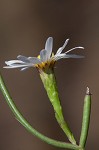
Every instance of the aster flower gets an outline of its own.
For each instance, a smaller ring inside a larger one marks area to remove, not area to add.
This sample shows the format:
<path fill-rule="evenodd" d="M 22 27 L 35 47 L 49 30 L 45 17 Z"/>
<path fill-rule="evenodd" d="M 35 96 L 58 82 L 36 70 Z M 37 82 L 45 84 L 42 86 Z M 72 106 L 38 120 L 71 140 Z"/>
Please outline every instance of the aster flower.
<path fill-rule="evenodd" d="M 61 105 L 59 96 L 58 91 L 56 80 L 54 72 L 54 66 L 55 62 L 63 58 L 83 58 L 83 56 L 81 56 L 73 54 L 70 54 L 68 53 L 76 49 L 83 49 L 85 48 L 78 46 L 80 47 L 75 47 L 71 49 L 66 52 L 63 53 L 63 51 L 67 44 L 69 40 L 69 39 L 66 40 L 62 47 L 60 47 L 57 51 L 55 55 L 54 54 L 52 51 L 53 45 L 53 38 L 51 37 L 49 37 L 46 42 L 45 44 L 45 48 L 44 49 L 40 51 L 40 55 L 37 57 L 26 57 L 21 55 L 17 56 L 17 60 L 15 60 L 5 61 L 6 65 L 8 65 L 3 68 L 21 68 L 21 70 L 24 70 L 31 67 L 35 67 L 38 68 L 40 75 L 41 81 L 42 79 L 43 84 L 48 96 L 51 103 L 54 109 L 56 119 L 58 123 L 64 132 L 67 136 L 69 140 L 72 144 L 76 144 L 76 143 L 75 139 L 64 118 L 62 110 L 62 106 Z"/>
<path fill-rule="evenodd" d="M 17 56 L 17 59 L 19 60 L 15 60 L 5 61 L 5 62 L 7 66 L 3 67 L 6 68 L 21 68 L 21 70 L 24 70 L 31 67 L 36 67 L 40 69 L 52 66 L 54 66 L 54 63 L 59 60 L 63 58 L 83 58 L 83 56 L 76 55 L 74 54 L 67 54 L 70 52 L 76 49 L 84 49 L 83 47 L 79 46 L 80 47 L 75 47 L 71 49 L 66 52 L 62 53 L 62 52 L 66 46 L 69 40 L 69 39 L 66 40 L 62 47 L 60 47 L 57 51 L 55 55 L 54 54 L 52 51 L 53 45 L 53 39 L 54 38 L 50 37 L 46 40 L 45 47 L 46 48 L 40 51 L 40 55 L 37 57 L 28 57 L 20 55 Z"/>

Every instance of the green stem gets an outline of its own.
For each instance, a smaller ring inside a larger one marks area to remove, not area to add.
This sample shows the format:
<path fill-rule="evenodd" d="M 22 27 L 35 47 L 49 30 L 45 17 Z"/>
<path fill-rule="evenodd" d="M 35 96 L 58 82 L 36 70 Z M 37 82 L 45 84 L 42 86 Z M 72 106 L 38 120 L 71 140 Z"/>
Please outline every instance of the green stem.
<path fill-rule="evenodd" d="M 58 123 L 68 138 L 69 140 L 72 144 L 76 144 L 75 138 L 74 137 L 68 125 L 64 119 L 64 118 L 61 105 L 59 97 L 58 92 L 56 81 L 53 69 L 52 68 L 44 71 L 41 70 L 40 75 L 42 81 L 47 92 L 47 94 L 53 107 L 55 112 L 55 116 Z"/>
<path fill-rule="evenodd" d="M 87 87 L 86 95 L 84 101 L 83 116 L 82 122 L 82 126 L 80 138 L 80 142 L 79 144 L 84 150 L 85 146 L 87 139 L 89 127 L 90 121 L 91 107 L 91 95 L 89 91 L 89 88 Z"/>
<path fill-rule="evenodd" d="M 0 88 L 6 100 L 6 101 L 8 104 L 11 110 L 15 116 L 18 121 L 32 134 L 34 135 L 43 141 L 47 143 L 57 147 L 71 149 L 75 150 L 79 150 L 80 147 L 76 145 L 74 145 L 67 143 L 55 140 L 52 139 L 47 137 L 40 133 L 31 126 L 23 116 L 18 109 L 14 103 L 7 89 L 5 84 L 4 83 L 2 76 L 0 74 Z"/>

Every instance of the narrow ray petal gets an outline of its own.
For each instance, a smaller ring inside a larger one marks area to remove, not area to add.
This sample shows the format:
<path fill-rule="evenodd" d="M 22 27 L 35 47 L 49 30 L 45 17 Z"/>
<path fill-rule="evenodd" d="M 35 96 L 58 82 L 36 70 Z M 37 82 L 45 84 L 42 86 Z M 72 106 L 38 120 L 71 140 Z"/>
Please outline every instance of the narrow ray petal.
<path fill-rule="evenodd" d="M 62 57 L 64 58 L 84 58 L 84 56 L 73 54 L 66 54 L 66 55 Z"/>
<path fill-rule="evenodd" d="M 78 46 L 79 47 L 75 47 L 71 49 L 64 53 L 66 53 L 66 54 L 76 49 L 84 49 L 84 47 Z"/>
<path fill-rule="evenodd" d="M 53 59 L 56 61 L 60 59 L 67 58 L 84 58 L 84 56 L 73 54 L 65 54 L 65 53 L 62 55 L 55 55 L 57 56 Z"/>
<path fill-rule="evenodd" d="M 43 62 L 47 61 L 47 51 L 44 49 L 40 51 L 40 60 Z"/>
<path fill-rule="evenodd" d="M 62 53 L 64 54 L 55 55 L 54 58 L 55 62 L 56 61 L 65 57 L 66 54 Z"/>
<path fill-rule="evenodd" d="M 40 59 L 39 59 L 36 57 L 28 57 L 28 61 L 29 59 L 30 63 L 37 64 L 41 63 Z"/>
<path fill-rule="evenodd" d="M 11 65 L 16 63 L 21 64 L 25 63 L 19 60 L 11 60 L 9 61 L 5 61 L 5 64 L 10 65 Z"/>
<path fill-rule="evenodd" d="M 22 65 L 14 64 L 9 66 L 5 66 L 2 68 L 17 68 L 24 67 L 28 67 L 28 65 Z"/>
<path fill-rule="evenodd" d="M 51 37 L 49 37 L 46 42 L 45 47 L 46 52 L 47 50 L 47 59 L 49 59 L 51 55 L 53 46 L 53 38 Z"/>
<path fill-rule="evenodd" d="M 29 58 L 21 55 L 18 55 L 17 58 L 22 61 L 26 63 L 27 63 L 31 62 L 27 59 Z"/>
<path fill-rule="evenodd" d="M 66 46 L 69 40 L 70 39 L 67 39 L 62 47 L 59 48 L 56 54 L 60 54 Z"/>
<path fill-rule="evenodd" d="M 31 67 L 25 67 L 20 70 L 23 71 Z"/>

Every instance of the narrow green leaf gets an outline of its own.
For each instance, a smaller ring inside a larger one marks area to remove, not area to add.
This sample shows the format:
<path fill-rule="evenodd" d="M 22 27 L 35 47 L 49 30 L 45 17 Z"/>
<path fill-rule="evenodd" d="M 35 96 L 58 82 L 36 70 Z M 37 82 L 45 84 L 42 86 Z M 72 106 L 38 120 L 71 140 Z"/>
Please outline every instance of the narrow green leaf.
<path fill-rule="evenodd" d="M 83 116 L 82 122 L 82 126 L 80 138 L 80 142 L 79 145 L 83 148 L 84 148 L 87 140 L 88 133 L 90 121 L 91 109 L 91 96 L 88 86 L 87 89 L 84 101 Z"/>

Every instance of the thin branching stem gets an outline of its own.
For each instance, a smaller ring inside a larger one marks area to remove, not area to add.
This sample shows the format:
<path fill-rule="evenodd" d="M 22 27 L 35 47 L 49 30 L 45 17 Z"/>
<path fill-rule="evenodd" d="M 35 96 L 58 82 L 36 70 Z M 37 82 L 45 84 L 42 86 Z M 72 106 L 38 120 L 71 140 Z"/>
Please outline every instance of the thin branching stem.
<path fill-rule="evenodd" d="M 42 134 L 32 127 L 28 122 L 23 116 L 20 112 L 16 106 L 9 93 L 7 88 L 6 87 L 6 86 L 1 75 L 0 76 L 0 89 L 4 96 L 6 100 L 6 101 L 10 108 L 13 113 L 18 121 L 32 134 L 34 135 L 43 141 L 47 143 L 57 147 L 70 149 L 74 150 L 78 150 L 81 148 L 77 145 L 74 145 L 72 144 L 59 141 L 52 139 Z"/>

